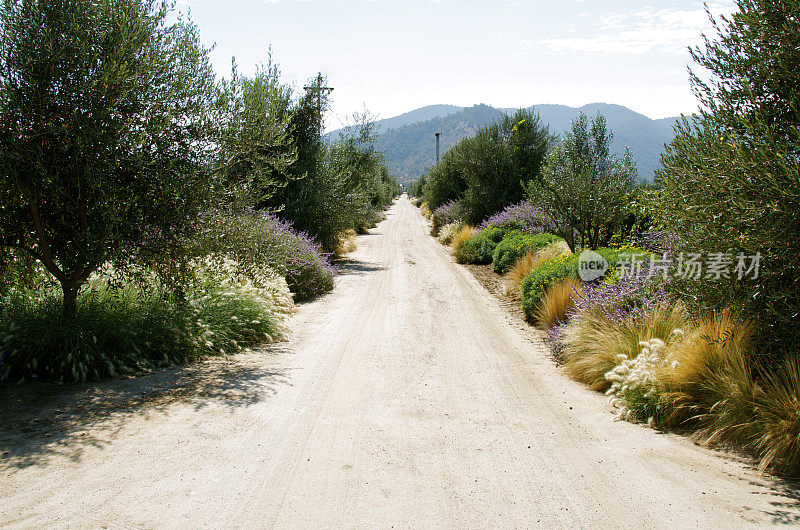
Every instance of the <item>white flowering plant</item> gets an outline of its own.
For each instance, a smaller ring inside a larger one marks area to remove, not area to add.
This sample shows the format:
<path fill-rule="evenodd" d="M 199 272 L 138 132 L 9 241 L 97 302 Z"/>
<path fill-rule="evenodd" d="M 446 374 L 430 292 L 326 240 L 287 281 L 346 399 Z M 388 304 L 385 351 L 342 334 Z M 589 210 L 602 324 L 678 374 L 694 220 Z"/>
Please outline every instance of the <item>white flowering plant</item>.
<path fill-rule="evenodd" d="M 457 232 L 462 229 L 465 223 L 459 222 L 453 222 L 445 225 L 440 229 L 438 237 L 439 242 L 445 245 L 449 245 Z"/>
<path fill-rule="evenodd" d="M 668 353 L 667 343 L 656 337 L 639 343 L 641 350 L 636 357 L 630 358 L 623 354 L 619 355 L 619 364 L 605 375 L 606 379 L 611 382 L 611 386 L 606 393 L 609 397 L 610 403 L 616 410 L 617 419 L 634 422 L 646 422 L 652 426 L 658 423 L 660 416 L 664 412 L 665 404 L 662 399 L 662 387 L 658 375 L 666 370 L 675 368 L 677 362 Z M 670 342 L 683 337 L 683 330 L 677 329 L 671 333 Z"/>

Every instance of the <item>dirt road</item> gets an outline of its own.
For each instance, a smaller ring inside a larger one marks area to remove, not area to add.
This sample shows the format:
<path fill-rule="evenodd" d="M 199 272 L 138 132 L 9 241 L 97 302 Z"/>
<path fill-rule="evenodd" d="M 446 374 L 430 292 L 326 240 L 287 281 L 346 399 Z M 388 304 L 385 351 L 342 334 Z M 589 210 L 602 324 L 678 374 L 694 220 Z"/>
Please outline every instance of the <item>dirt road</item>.
<path fill-rule="evenodd" d="M 613 420 L 605 399 L 568 380 L 550 360 L 546 351 L 488 295 L 467 270 L 453 263 L 446 249 L 429 237 L 423 218 L 405 198 L 398 201 L 375 231 L 361 238 L 332 295 L 302 306 L 291 322 L 292 338 L 288 343 L 227 361 L 170 371 L 136 381 L 110 382 L 93 389 L 69 390 L 45 400 L 32 400 L 38 418 L 19 419 L 20 433 L 7 433 L 0 439 L 5 455 L 0 466 L 0 521 L 12 526 L 205 527 L 580 527 L 729 527 L 797 522 L 800 515 L 800 498 L 789 485 L 762 478 L 738 460 L 697 447 L 684 438 Z"/>

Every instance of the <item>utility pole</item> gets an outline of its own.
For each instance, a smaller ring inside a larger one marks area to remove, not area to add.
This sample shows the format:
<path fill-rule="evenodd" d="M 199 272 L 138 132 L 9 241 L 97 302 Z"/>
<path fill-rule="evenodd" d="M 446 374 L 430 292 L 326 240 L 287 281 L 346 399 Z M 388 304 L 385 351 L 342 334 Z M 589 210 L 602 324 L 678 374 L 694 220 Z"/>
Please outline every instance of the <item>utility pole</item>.
<path fill-rule="evenodd" d="M 317 101 L 318 119 L 318 127 L 321 136 L 322 126 L 322 97 L 328 94 L 334 90 L 332 87 L 323 86 L 324 80 L 320 71 L 316 78 L 316 83 L 310 86 L 304 86 L 303 88 L 308 91 L 315 93 Z"/>
<path fill-rule="evenodd" d="M 438 164 L 440 159 L 440 137 L 441 133 L 436 131 L 435 135 L 436 139 L 436 164 Z"/>

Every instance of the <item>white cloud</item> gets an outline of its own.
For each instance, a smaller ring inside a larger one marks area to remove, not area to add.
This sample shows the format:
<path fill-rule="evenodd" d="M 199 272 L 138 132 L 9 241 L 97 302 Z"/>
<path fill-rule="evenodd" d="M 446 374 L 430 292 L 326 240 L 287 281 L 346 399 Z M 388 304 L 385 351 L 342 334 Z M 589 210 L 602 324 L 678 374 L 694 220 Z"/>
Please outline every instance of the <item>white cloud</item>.
<path fill-rule="evenodd" d="M 657 9 L 652 6 L 635 11 L 623 13 L 611 13 L 598 17 L 593 25 L 591 36 L 577 36 L 544 38 L 537 41 L 540 46 L 553 53 L 613 54 L 632 54 L 637 55 L 655 53 L 684 54 L 688 46 L 699 43 L 703 32 L 707 32 L 711 28 L 707 15 L 703 9 L 690 10 L 670 8 Z M 729 13 L 733 4 L 718 2 L 710 4 L 711 12 L 716 16 L 720 14 Z"/>

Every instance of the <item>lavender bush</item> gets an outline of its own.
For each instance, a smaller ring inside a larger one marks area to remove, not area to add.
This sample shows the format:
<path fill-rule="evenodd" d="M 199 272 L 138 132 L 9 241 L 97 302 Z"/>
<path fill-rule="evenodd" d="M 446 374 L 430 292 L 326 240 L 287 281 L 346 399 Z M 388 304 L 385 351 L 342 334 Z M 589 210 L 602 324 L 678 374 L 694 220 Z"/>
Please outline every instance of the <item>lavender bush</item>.
<path fill-rule="evenodd" d="M 436 208 L 432 213 L 431 218 L 432 224 L 431 231 L 431 235 L 438 236 L 442 227 L 449 224 L 463 221 L 464 217 L 463 207 L 458 201 L 451 200 Z"/>
<path fill-rule="evenodd" d="M 564 347 L 564 329 L 568 323 L 576 321 L 592 314 L 600 314 L 611 323 L 618 326 L 628 319 L 641 320 L 651 313 L 654 308 L 669 304 L 671 300 L 666 283 L 662 277 L 648 275 L 645 266 L 640 274 L 631 274 L 617 281 L 607 282 L 592 282 L 584 284 L 584 295 L 576 297 L 574 307 L 567 312 L 566 320 L 548 329 L 545 340 L 552 347 L 555 357 L 560 360 Z"/>
<path fill-rule="evenodd" d="M 247 272 L 254 273 L 263 268 L 269 268 L 284 276 L 296 301 L 309 299 L 331 290 L 337 270 L 331 263 L 329 254 L 323 252 L 320 247 L 307 233 L 295 230 L 290 222 L 281 219 L 271 213 L 250 211 L 238 212 L 215 210 L 205 214 L 201 238 L 197 241 L 199 254 L 213 254 L 231 257 Z"/>
<path fill-rule="evenodd" d="M 445 224 L 461 220 L 462 214 L 462 207 L 457 201 L 451 200 L 436 208 L 433 212 L 433 214 L 440 217 Z"/>
<path fill-rule="evenodd" d="M 515 221 L 522 225 L 524 232 L 534 234 L 539 233 L 552 232 L 555 228 L 554 224 L 551 219 L 547 216 L 539 209 L 526 201 L 521 202 L 507 207 L 505 209 L 487 218 L 479 225 L 479 229 L 483 229 L 491 225 L 495 226 L 499 226 L 508 222 Z"/>

